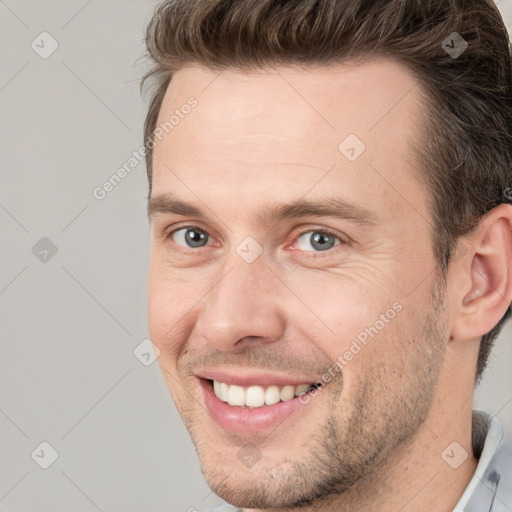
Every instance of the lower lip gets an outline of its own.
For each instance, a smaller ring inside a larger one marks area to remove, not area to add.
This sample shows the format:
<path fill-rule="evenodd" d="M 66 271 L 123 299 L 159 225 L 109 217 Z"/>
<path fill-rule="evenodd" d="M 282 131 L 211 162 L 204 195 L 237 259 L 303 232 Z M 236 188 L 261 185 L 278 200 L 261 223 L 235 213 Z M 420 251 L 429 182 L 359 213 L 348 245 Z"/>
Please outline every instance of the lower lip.
<path fill-rule="evenodd" d="M 204 379 L 199 379 L 203 390 L 205 404 L 208 411 L 212 418 L 223 428 L 229 431 L 241 433 L 255 433 L 270 429 L 274 429 L 282 423 L 290 416 L 299 409 L 306 405 L 300 402 L 298 397 L 286 401 L 254 408 L 231 406 L 221 400 L 216 396 L 210 383 Z"/>

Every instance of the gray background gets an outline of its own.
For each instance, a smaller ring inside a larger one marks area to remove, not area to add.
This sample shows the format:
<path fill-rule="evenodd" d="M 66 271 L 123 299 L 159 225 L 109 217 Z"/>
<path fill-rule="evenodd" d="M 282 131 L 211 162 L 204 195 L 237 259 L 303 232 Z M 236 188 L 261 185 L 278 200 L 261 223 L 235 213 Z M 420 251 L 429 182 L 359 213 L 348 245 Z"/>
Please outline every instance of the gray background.
<path fill-rule="evenodd" d="M 142 55 L 143 32 L 156 2 L 146 0 L 0 1 L 0 41 L 3 56 L 0 69 L 1 140 L 0 209 L 1 242 L 0 288 L 1 320 L 0 425 L 0 512 L 122 511 L 205 511 L 221 501 L 204 484 L 194 449 L 175 410 L 157 363 L 146 366 L 133 352 L 148 336 L 146 313 L 149 227 L 145 214 L 147 183 L 143 161 L 102 200 L 94 199 L 93 190 L 102 184 L 141 147 L 145 105 L 138 92 L 138 81 L 145 68 L 135 60 Z M 510 324 L 500 337 L 481 387 L 476 391 L 475 404 L 497 415 L 508 431 L 512 433 L 512 329 Z M 512 24 L 512 0 L 498 2 L 509 28 Z M 48 442 L 59 456 L 47 470 L 39 466 L 51 461 L 51 449 L 40 443 Z M 59 47 L 47 57 L 54 44 L 47 31 Z"/>

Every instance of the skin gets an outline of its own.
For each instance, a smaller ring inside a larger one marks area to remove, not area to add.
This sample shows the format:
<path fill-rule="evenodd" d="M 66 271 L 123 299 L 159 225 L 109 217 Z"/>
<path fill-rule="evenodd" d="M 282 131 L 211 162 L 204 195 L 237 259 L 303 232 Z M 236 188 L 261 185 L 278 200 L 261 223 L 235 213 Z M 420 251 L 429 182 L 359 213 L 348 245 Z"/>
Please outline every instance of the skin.
<path fill-rule="evenodd" d="M 478 464 L 471 451 L 471 410 L 479 338 L 499 321 L 512 297 L 510 273 L 512 208 L 503 204 L 488 214 L 474 234 L 460 241 L 457 256 L 446 274 L 446 286 L 439 280 L 429 236 L 431 221 L 425 188 L 415 176 L 412 152 L 423 110 L 415 78 L 398 63 L 381 58 L 354 65 L 342 64 L 305 69 L 289 66 L 248 73 L 234 70 L 215 71 L 193 64 L 176 72 L 163 101 L 159 122 L 163 122 L 192 95 L 199 105 L 155 145 L 152 196 L 169 193 L 205 211 L 206 219 L 157 211 L 152 217 L 149 287 L 149 328 L 152 341 L 161 351 L 158 361 L 171 394 L 197 448 L 204 477 L 215 492 L 234 505 L 252 510 L 452 511 Z M 270 432 L 243 434 L 225 431 L 208 415 L 195 371 L 200 367 L 297 375 L 316 381 L 349 349 L 352 341 L 398 301 L 403 309 L 304 406 Z M 338 196 L 373 211 L 377 223 L 366 226 L 348 219 L 306 216 L 262 225 L 257 219 L 265 204 Z M 184 237 L 169 235 L 192 224 L 209 233 L 207 246 L 187 248 Z M 337 148 L 350 132 L 363 141 L 367 149 L 352 163 Z M 249 235 L 259 243 L 263 253 L 250 264 L 238 255 L 236 247 Z M 310 235 L 325 228 L 335 232 L 337 245 L 323 252 L 312 244 Z M 469 456 L 454 470 L 440 455 L 455 441 Z M 249 468 L 236 455 L 248 443 L 259 457 Z"/>

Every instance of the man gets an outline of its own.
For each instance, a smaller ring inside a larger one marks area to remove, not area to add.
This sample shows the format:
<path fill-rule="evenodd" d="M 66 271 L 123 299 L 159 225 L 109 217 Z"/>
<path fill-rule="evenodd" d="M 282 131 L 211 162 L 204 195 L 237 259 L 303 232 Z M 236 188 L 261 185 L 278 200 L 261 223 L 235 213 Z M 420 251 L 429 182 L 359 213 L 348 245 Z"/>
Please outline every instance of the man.
<path fill-rule="evenodd" d="M 152 226 L 149 286 L 149 327 L 166 383 L 196 447 L 207 484 L 227 502 L 220 510 L 387 511 L 512 511 L 512 459 L 498 420 L 486 411 L 472 411 L 472 399 L 493 342 L 508 315 L 512 294 L 512 207 L 508 190 L 512 183 L 512 71 L 507 32 L 495 6 L 487 0 L 390 0 L 385 2 L 357 0 L 243 0 L 169 0 L 159 5 L 147 30 L 147 47 L 155 66 L 148 75 L 156 80 L 145 126 L 146 157 L 150 187 L 148 211 Z"/>

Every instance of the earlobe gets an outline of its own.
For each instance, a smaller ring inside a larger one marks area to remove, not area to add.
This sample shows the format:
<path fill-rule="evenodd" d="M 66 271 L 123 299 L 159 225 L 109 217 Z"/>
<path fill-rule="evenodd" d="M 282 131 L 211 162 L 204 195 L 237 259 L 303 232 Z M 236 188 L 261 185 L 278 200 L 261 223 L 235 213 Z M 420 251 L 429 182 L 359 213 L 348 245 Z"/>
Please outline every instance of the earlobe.
<path fill-rule="evenodd" d="M 460 268 L 464 275 L 464 288 L 458 296 L 457 314 L 454 322 L 452 335 L 455 339 L 464 340 L 476 338 L 489 332 L 496 325 L 506 312 L 512 300 L 512 206 L 503 204 L 495 208 L 485 216 L 473 236 L 469 245 L 469 249 L 464 258 Z"/>

